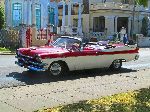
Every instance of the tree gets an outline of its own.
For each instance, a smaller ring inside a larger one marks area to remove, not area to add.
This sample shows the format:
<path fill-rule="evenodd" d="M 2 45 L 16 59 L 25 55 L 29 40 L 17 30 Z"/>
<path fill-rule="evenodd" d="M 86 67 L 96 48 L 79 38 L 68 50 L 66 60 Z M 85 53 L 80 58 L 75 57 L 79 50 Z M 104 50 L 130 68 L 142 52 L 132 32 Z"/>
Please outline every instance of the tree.
<path fill-rule="evenodd" d="M 149 35 L 148 34 L 148 21 L 149 21 L 147 17 L 144 17 L 142 21 L 142 24 L 141 33 L 145 36 Z"/>
<path fill-rule="evenodd" d="M 136 0 L 137 4 L 142 5 L 145 7 L 149 6 L 148 5 L 148 0 Z"/>
<path fill-rule="evenodd" d="M 4 26 L 4 9 L 1 5 L 0 7 L 0 28 L 1 30 Z"/>

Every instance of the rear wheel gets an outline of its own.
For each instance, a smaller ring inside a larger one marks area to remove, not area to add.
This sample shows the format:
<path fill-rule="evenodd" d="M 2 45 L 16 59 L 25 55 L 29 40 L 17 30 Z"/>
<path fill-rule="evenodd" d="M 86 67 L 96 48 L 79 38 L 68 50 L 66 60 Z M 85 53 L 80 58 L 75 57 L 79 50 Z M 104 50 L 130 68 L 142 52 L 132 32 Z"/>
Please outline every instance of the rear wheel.
<path fill-rule="evenodd" d="M 55 76 L 55 77 L 64 75 L 65 72 L 66 74 L 67 70 L 67 66 L 62 62 L 53 62 L 49 67 L 48 71 L 51 76 Z"/>
<path fill-rule="evenodd" d="M 114 60 L 110 67 L 109 68 L 114 71 L 119 71 L 120 70 L 122 65 L 122 61 L 118 59 L 119 60 Z"/>

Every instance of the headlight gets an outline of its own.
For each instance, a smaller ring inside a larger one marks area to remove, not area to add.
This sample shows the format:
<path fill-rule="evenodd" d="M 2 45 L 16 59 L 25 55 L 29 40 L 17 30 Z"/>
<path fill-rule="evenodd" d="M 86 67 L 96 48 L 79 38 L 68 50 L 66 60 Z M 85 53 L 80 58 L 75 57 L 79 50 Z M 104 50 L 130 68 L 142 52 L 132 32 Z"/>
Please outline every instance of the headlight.
<path fill-rule="evenodd" d="M 36 55 L 35 58 L 36 61 L 38 62 L 42 62 L 42 58 L 40 56 Z"/>

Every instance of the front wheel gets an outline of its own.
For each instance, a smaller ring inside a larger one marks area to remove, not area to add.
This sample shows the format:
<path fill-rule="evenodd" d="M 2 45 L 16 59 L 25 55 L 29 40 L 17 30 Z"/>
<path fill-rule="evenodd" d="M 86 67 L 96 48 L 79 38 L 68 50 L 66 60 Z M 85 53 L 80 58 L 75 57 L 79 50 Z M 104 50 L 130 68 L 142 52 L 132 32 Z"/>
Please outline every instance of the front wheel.
<path fill-rule="evenodd" d="M 67 70 L 65 64 L 61 62 L 53 62 L 49 67 L 48 71 L 51 76 L 57 76 L 55 77 L 59 76 L 62 76 Z"/>
<path fill-rule="evenodd" d="M 110 67 L 109 68 L 114 71 L 119 71 L 120 70 L 122 65 L 122 61 L 120 60 L 114 60 Z"/>

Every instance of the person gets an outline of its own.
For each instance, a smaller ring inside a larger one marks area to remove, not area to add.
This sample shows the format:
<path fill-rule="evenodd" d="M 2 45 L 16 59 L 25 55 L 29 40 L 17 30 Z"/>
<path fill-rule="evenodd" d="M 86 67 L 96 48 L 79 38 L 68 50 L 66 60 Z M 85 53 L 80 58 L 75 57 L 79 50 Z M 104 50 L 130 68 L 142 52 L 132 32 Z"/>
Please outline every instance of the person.
<path fill-rule="evenodd" d="M 122 27 L 120 31 L 120 41 L 124 43 L 125 45 L 127 43 L 127 39 L 126 28 Z"/>
<path fill-rule="evenodd" d="M 125 34 L 123 38 L 123 43 L 125 44 L 129 43 L 128 42 L 127 34 Z"/>

